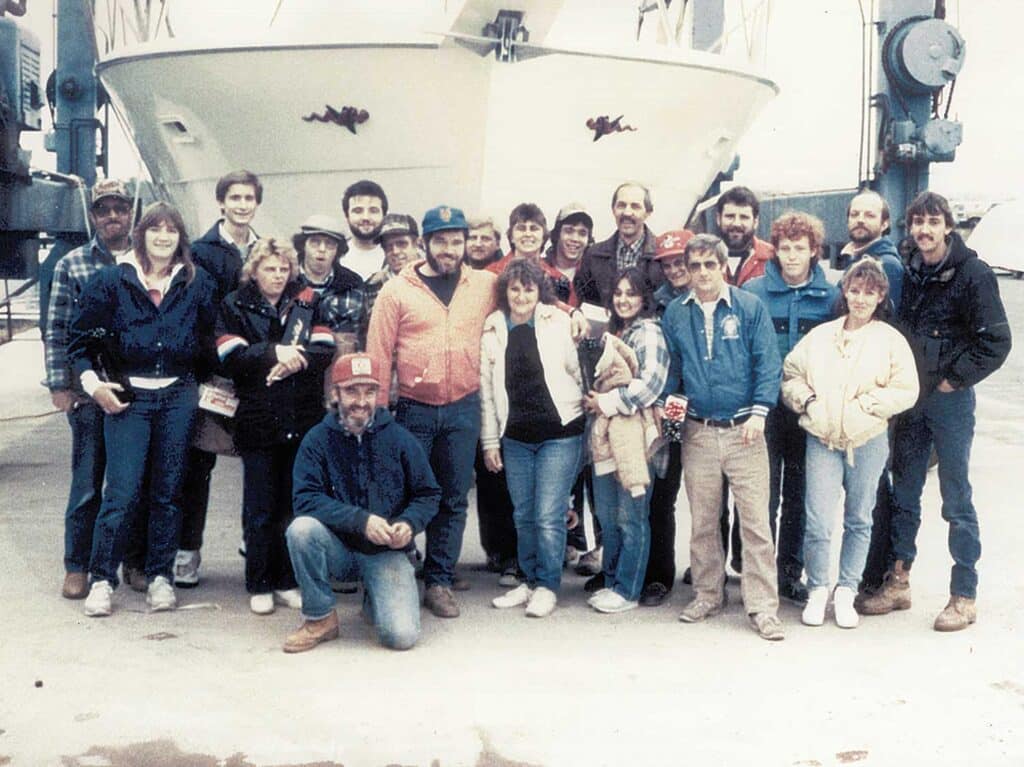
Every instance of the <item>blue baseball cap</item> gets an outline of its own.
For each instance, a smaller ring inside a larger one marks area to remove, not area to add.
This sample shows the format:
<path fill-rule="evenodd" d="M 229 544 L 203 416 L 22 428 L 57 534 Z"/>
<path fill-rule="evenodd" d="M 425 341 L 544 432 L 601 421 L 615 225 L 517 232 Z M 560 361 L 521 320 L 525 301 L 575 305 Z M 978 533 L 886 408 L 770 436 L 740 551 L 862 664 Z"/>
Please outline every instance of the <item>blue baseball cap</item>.
<path fill-rule="evenodd" d="M 422 223 L 422 232 L 425 237 L 437 231 L 452 230 L 463 230 L 468 231 L 469 227 L 462 210 L 457 208 L 444 205 L 440 205 L 429 210 L 425 213 Z"/>

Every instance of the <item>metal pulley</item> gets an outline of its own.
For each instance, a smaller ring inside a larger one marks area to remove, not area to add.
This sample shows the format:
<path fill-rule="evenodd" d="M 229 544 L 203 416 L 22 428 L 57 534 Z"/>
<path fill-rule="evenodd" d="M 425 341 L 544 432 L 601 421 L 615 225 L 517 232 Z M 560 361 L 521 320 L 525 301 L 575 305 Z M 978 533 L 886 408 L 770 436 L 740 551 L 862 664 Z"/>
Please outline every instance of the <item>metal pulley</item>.
<path fill-rule="evenodd" d="M 912 17 L 895 26 L 885 40 L 883 47 L 883 61 L 889 77 L 898 88 L 908 94 L 927 94 L 947 85 L 955 79 L 964 64 L 966 43 L 957 30 L 943 20 L 927 17 Z"/>

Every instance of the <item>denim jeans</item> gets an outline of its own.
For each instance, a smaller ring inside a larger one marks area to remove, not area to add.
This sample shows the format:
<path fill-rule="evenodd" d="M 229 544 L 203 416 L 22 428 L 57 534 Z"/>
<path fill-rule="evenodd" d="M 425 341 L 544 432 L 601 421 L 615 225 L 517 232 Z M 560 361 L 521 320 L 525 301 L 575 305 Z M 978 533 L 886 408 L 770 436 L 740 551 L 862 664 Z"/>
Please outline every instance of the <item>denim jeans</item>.
<path fill-rule="evenodd" d="M 482 448 L 478 444 L 475 455 L 474 467 L 476 482 L 476 504 L 481 545 L 487 556 L 496 556 L 500 563 L 516 559 L 517 545 L 516 529 L 513 517 L 513 505 L 509 493 L 505 471 L 491 473 L 484 464 Z"/>
<path fill-rule="evenodd" d="M 156 391 L 136 390 L 135 399 L 121 414 L 106 416 L 104 422 L 107 471 L 102 505 L 96 520 L 90 566 L 93 581 L 106 580 L 114 587 L 118 586 L 117 569 L 123 557 L 126 543 L 133 521 L 142 505 L 149 508 L 145 573 L 148 581 L 161 574 L 172 581 L 181 521 L 180 502 L 182 481 L 188 448 L 190 444 L 198 399 L 196 383 L 190 379 L 179 379 L 176 383 Z M 150 469 L 148 486 L 144 484 L 148 465 Z"/>
<path fill-rule="evenodd" d="M 459 400 L 445 405 L 429 405 L 400 397 L 396 407 L 396 421 L 410 431 L 423 447 L 442 492 L 438 513 L 426 527 L 426 548 L 423 571 L 425 585 L 451 586 L 455 567 L 459 557 L 466 521 L 467 497 L 473 476 L 474 456 L 480 430 L 480 406 L 479 393 L 475 392 Z"/>
<path fill-rule="evenodd" d="M 639 497 L 632 496 L 620 483 L 614 473 L 594 476 L 595 511 L 601 523 L 603 552 L 602 563 L 605 585 L 629 601 L 638 601 L 642 588 L 650 548 L 649 505 L 652 485 L 648 485 L 646 493 Z"/>
<path fill-rule="evenodd" d="M 831 540 L 835 518 L 835 511 L 840 489 L 845 492 L 843 526 L 838 585 L 856 590 L 861 579 L 868 553 L 872 523 L 872 512 L 876 499 L 879 473 L 883 470 L 889 452 L 888 435 L 884 432 L 853 450 L 853 466 L 848 462 L 845 451 L 830 449 L 814 436 L 806 435 L 806 529 L 804 537 L 804 560 L 810 589 L 829 586 Z"/>
<path fill-rule="evenodd" d="M 246 547 L 245 578 L 247 592 L 251 594 L 269 593 L 273 590 L 288 590 L 296 586 L 285 540 L 285 532 L 292 519 L 292 471 L 298 444 L 292 443 L 265 447 L 240 449 L 244 470 L 243 511 L 242 517 L 244 538 Z"/>
<path fill-rule="evenodd" d="M 806 433 L 799 427 L 797 415 L 780 403 L 770 411 L 766 421 L 765 436 L 769 460 L 769 523 L 773 537 L 777 542 L 777 575 L 780 583 L 799 583 L 804 567 L 802 553 L 805 524 L 805 457 Z"/>
<path fill-rule="evenodd" d="M 768 520 L 768 495 L 769 475 L 767 449 L 763 437 L 752 440 L 750 444 L 743 443 L 743 427 L 720 428 L 688 420 L 685 428 L 682 455 L 685 485 L 692 516 L 690 551 L 692 577 L 695 596 L 715 604 L 721 603 L 725 579 L 725 554 L 720 523 L 725 476 L 735 499 L 742 545 L 742 564 L 741 593 L 747 613 L 778 612 L 777 577 L 774 552 Z"/>
<path fill-rule="evenodd" d="M 942 517 L 949 523 L 948 544 L 954 563 L 951 574 L 950 593 L 975 599 L 977 586 L 976 564 L 982 553 L 977 515 L 972 502 L 972 490 L 968 477 L 969 460 L 975 425 L 975 395 L 972 387 L 948 393 L 932 392 L 919 401 L 915 407 L 898 417 L 895 429 L 892 468 L 893 476 L 892 557 L 909 567 L 916 556 L 916 537 L 921 521 L 921 496 L 925 484 L 930 454 L 933 444 L 938 457 L 938 474 L 942 505 Z"/>
<path fill-rule="evenodd" d="M 413 567 L 404 551 L 390 551 L 372 554 L 365 554 L 350 550 L 329 528 L 312 516 L 298 516 L 289 525 L 286 535 L 288 550 L 302 596 L 304 617 L 313 621 L 326 617 L 335 609 L 336 599 L 330 584 L 330 578 L 346 581 L 361 579 L 368 597 L 370 613 L 382 645 L 394 649 L 409 649 L 417 642 L 420 631 L 419 599 Z"/>
<path fill-rule="evenodd" d="M 90 400 L 80 404 L 67 414 L 72 433 L 72 470 L 68 501 L 65 514 L 64 563 L 66 572 L 88 572 L 95 522 L 101 506 L 103 484 L 106 461 L 104 435 L 104 414 L 101 408 Z"/>
<path fill-rule="evenodd" d="M 514 505 L 514 518 L 518 542 L 517 553 L 518 563 L 530 588 L 543 587 L 558 592 L 560 585 L 567 533 L 566 518 L 572 487 L 578 471 L 582 444 L 582 435 L 536 443 L 527 443 L 508 438 L 502 438 L 502 450 L 509 491 Z"/>

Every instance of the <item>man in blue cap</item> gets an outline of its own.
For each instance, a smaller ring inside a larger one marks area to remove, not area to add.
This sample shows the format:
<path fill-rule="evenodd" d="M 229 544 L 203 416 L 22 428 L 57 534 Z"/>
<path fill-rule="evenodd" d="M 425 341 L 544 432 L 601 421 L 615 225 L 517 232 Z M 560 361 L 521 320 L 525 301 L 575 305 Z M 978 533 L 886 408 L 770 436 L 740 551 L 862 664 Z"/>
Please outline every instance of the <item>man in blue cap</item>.
<path fill-rule="evenodd" d="M 371 316 L 366 350 L 380 367 L 382 381 L 391 380 L 393 365 L 397 373 L 398 395 L 395 419 L 413 434 L 423 446 L 442 491 L 439 512 L 426 527 L 426 554 L 424 564 L 425 606 L 439 617 L 454 618 L 460 613 L 452 592 L 455 565 L 459 556 L 466 519 L 467 495 L 473 476 L 474 453 L 480 430 L 479 373 L 480 341 L 484 320 L 495 308 L 495 275 L 464 266 L 468 225 L 461 209 L 443 205 L 427 210 L 422 223 L 425 257 L 389 280 L 382 288 Z M 377 404 L 387 407 L 387 387 L 381 387 Z"/>

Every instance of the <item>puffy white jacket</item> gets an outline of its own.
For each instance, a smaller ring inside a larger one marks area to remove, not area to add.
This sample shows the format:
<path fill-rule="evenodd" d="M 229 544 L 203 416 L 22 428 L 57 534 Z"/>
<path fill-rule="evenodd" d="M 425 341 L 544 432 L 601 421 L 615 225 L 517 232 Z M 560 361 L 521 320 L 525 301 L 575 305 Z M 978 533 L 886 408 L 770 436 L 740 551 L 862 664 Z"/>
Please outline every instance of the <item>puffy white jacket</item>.
<path fill-rule="evenodd" d="M 546 384 L 563 426 L 582 415 L 582 381 L 577 350 L 572 340 L 569 316 L 555 307 L 539 303 L 533 316 L 539 354 Z M 507 317 L 499 310 L 489 315 L 485 321 L 481 341 L 481 444 L 484 449 L 498 448 L 507 423 L 509 405 L 505 383 L 506 377 L 505 356 L 508 340 Z"/>
<path fill-rule="evenodd" d="M 800 415 L 799 425 L 832 449 L 846 450 L 852 460 L 852 451 L 886 430 L 889 419 L 913 406 L 918 396 L 919 384 L 913 354 L 903 335 L 885 322 L 874 320 L 848 337 L 843 332 L 845 316 L 813 328 L 785 358 L 781 394 L 786 405 Z"/>

